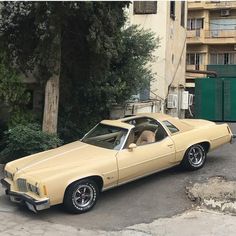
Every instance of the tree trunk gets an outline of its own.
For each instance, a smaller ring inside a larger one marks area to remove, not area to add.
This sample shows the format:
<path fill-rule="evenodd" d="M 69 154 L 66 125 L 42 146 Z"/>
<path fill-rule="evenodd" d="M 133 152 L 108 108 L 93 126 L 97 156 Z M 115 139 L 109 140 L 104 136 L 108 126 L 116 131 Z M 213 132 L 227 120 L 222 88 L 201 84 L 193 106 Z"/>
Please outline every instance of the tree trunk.
<path fill-rule="evenodd" d="M 43 118 L 43 130 L 44 132 L 53 133 L 57 133 L 57 125 L 58 115 L 59 95 L 59 75 L 53 75 L 47 82 L 46 84 L 45 93 L 44 115 Z"/>
<path fill-rule="evenodd" d="M 57 133 L 58 114 L 59 100 L 59 89 L 60 81 L 61 59 L 61 38 L 60 31 L 55 37 L 52 44 L 52 57 L 50 60 L 52 68 L 52 75 L 49 79 L 46 84 L 45 91 L 44 114 L 43 119 L 43 126 L 42 130 L 45 132 L 50 133 Z"/>

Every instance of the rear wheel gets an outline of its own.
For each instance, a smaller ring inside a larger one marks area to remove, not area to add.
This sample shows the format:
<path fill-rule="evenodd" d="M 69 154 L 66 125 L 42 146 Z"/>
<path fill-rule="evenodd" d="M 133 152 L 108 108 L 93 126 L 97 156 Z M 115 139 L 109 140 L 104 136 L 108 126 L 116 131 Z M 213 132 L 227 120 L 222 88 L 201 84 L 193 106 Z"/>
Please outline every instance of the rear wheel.
<path fill-rule="evenodd" d="M 201 168 L 204 166 L 206 159 L 206 152 L 204 148 L 201 144 L 198 144 L 191 146 L 186 152 L 182 161 L 181 164 L 185 169 L 190 170 L 196 170 Z"/>
<path fill-rule="evenodd" d="M 99 190 L 97 185 L 93 180 L 89 179 L 84 179 L 71 184 L 67 189 L 64 198 L 64 205 L 69 212 L 74 213 L 83 213 L 88 211 L 92 209 L 94 205 L 95 205 L 99 195 Z"/>

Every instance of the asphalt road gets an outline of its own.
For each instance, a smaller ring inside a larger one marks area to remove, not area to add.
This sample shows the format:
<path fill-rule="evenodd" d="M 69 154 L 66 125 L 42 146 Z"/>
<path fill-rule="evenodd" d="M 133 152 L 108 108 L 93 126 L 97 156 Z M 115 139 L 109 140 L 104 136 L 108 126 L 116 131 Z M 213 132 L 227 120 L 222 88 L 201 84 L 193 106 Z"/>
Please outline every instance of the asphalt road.
<path fill-rule="evenodd" d="M 213 152 L 209 153 L 205 167 L 195 172 L 188 172 L 184 171 L 179 168 L 173 168 L 136 181 L 106 192 L 102 193 L 100 198 L 97 204 L 93 210 L 85 214 L 79 215 L 72 215 L 64 212 L 62 207 L 56 206 L 44 211 L 34 214 L 23 207 L 19 207 L 9 202 L 3 194 L 3 191 L 0 187 L 0 211 L 14 212 L 15 217 L 27 217 L 31 220 L 36 219 L 48 222 L 69 225 L 78 228 L 106 230 L 120 230 L 125 227 L 141 223 L 148 223 L 161 217 L 169 217 L 182 212 L 192 207 L 192 202 L 190 202 L 185 193 L 185 186 L 192 182 L 205 181 L 207 178 L 215 176 L 225 176 L 226 178 L 236 180 L 236 143 L 234 144 L 228 144 Z M 229 124 L 234 132 L 236 134 L 236 123 Z"/>

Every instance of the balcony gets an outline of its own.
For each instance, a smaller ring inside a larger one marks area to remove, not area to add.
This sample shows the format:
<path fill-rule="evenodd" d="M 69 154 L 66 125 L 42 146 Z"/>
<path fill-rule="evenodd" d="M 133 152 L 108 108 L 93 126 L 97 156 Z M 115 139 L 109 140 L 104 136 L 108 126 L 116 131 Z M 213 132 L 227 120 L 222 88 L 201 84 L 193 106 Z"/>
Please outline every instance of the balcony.
<path fill-rule="evenodd" d="M 215 8 L 222 9 L 226 9 L 230 8 L 232 9 L 236 9 L 236 1 L 196 1 L 190 2 L 189 0 L 188 5 L 188 9 L 191 10 L 210 9 L 217 9 Z"/>
<path fill-rule="evenodd" d="M 206 65 L 186 65 L 186 69 L 189 70 L 206 70 Z"/>
<path fill-rule="evenodd" d="M 227 44 L 236 44 L 236 31 L 235 29 L 225 30 L 205 30 L 201 29 L 199 30 L 188 30 L 187 33 L 187 43 L 192 44 L 226 44 L 226 40 L 224 39 L 227 39 Z"/>
<path fill-rule="evenodd" d="M 225 0 L 227 1 L 206 1 L 205 4 L 205 9 L 214 9 L 216 8 L 220 9 L 218 8 L 222 9 L 226 8 L 226 9 L 230 8 L 234 9 L 232 8 L 236 8 L 236 1 L 229 1 Z"/>
<path fill-rule="evenodd" d="M 236 31 L 235 29 L 228 29 L 226 30 L 213 30 L 205 31 L 205 38 L 219 38 L 217 39 L 222 38 L 233 38 L 235 41 L 233 42 L 236 42 Z"/>
<path fill-rule="evenodd" d="M 204 31 L 203 29 L 199 29 L 197 30 L 187 30 L 187 42 L 190 43 L 196 44 L 200 44 L 204 43 Z"/>
<path fill-rule="evenodd" d="M 186 80 L 187 78 L 189 82 L 195 79 L 196 78 L 201 78 L 206 77 L 206 74 L 202 73 L 204 74 L 195 73 L 187 72 L 189 70 L 195 70 L 199 71 L 206 70 L 207 66 L 206 68 L 206 65 L 186 65 Z"/>

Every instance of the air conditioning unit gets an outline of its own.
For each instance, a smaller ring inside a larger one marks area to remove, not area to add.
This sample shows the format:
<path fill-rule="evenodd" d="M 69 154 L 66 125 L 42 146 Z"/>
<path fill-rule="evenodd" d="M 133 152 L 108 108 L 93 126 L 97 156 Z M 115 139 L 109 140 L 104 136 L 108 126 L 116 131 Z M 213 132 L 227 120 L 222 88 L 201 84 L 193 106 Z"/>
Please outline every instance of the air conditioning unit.
<path fill-rule="evenodd" d="M 184 91 L 182 92 L 181 101 L 181 109 L 186 110 L 189 108 L 189 92 L 188 91 Z"/>
<path fill-rule="evenodd" d="M 229 16 L 230 14 L 230 10 L 228 9 L 222 9 L 221 12 L 221 16 Z"/>
<path fill-rule="evenodd" d="M 178 104 L 178 96 L 175 94 L 168 94 L 167 101 L 167 108 L 174 109 L 172 108 L 177 108 Z"/>

